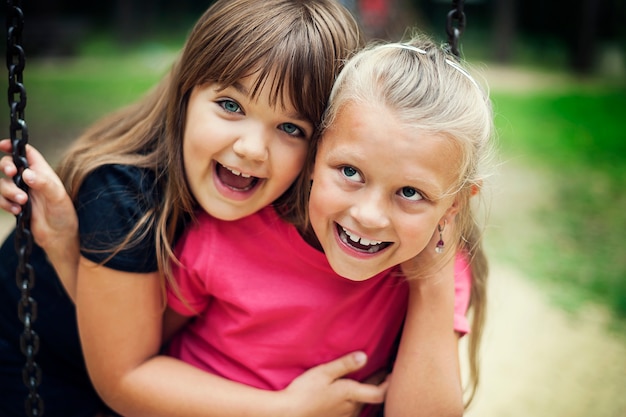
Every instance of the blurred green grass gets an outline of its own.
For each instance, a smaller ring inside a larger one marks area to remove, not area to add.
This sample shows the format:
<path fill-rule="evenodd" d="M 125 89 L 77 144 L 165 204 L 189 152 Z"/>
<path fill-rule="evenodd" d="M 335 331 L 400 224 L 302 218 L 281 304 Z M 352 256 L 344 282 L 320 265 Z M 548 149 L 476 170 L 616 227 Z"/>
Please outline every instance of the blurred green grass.
<path fill-rule="evenodd" d="M 503 159 L 515 159 L 517 155 L 525 155 L 524 162 L 541 171 L 550 185 L 552 196 L 550 206 L 543 206 L 531 214 L 539 228 L 539 233 L 497 236 L 495 255 L 516 265 L 530 276 L 554 289 L 566 307 L 574 309 L 590 301 L 606 305 L 619 317 L 626 319 L 626 244 L 622 241 L 626 227 L 626 135 L 623 128 L 626 106 L 626 84 L 579 83 L 573 78 L 566 87 L 512 91 L 491 90 L 497 115 L 496 120 Z M 24 80 L 29 99 L 25 114 L 31 142 L 51 158 L 83 129 L 105 112 L 129 103 L 156 83 L 169 68 L 182 42 L 182 37 L 170 37 L 163 41 L 155 41 L 123 49 L 102 37 L 86 40 L 79 56 L 71 59 L 28 60 Z M 0 119 L 0 129 L 8 134 L 8 109 L 7 116 Z M 537 188 L 526 198 L 533 199 L 546 191 Z M 5 92 L 7 80 L 3 78 L 0 86 Z"/>
<path fill-rule="evenodd" d="M 551 195 L 549 204 L 541 206 L 531 214 L 539 230 L 528 240 L 518 241 L 515 236 L 501 236 L 505 256 L 525 271 L 527 275 L 549 285 L 559 302 L 569 309 L 576 310 L 591 301 L 605 305 L 620 319 L 626 319 L 626 244 L 623 239 L 626 228 L 626 136 L 623 126 L 626 114 L 626 84 L 590 86 L 574 82 L 564 88 L 516 94 L 494 92 L 493 99 L 497 112 L 496 123 L 501 134 L 500 143 L 505 158 L 522 155 L 544 174 Z M 548 190 L 539 188 L 526 198 L 533 199 Z"/>
<path fill-rule="evenodd" d="M 169 69 L 183 41 L 179 34 L 161 42 L 156 40 L 145 43 L 123 47 L 105 36 L 93 36 L 84 41 L 79 55 L 71 58 L 57 57 L 26 59 L 26 66 L 24 72 L 24 83 L 27 94 L 27 105 L 25 111 L 25 118 L 29 129 L 30 143 L 36 146 L 47 147 L 61 147 L 94 121 L 109 111 L 130 103 L 153 86 Z M 8 132 L 9 117 L 7 108 L 7 116 L 0 119 L 0 128 L 4 132 Z M 0 80 L 0 88 L 6 91 L 8 81 L 6 76 Z"/>

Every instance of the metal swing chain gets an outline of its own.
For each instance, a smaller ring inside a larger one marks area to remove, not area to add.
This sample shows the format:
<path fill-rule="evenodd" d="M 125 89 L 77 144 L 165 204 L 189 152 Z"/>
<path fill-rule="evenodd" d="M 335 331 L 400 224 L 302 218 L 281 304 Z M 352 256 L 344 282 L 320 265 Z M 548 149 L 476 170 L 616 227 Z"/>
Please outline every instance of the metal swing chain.
<path fill-rule="evenodd" d="M 463 10 L 464 6 L 464 0 L 452 0 L 452 8 L 447 15 L 446 30 L 448 37 L 448 46 L 452 54 L 458 58 L 460 58 L 459 43 L 460 37 L 465 28 L 466 22 L 466 17 Z"/>
<path fill-rule="evenodd" d="M 30 293 L 35 284 L 35 276 L 33 267 L 28 263 L 33 247 L 33 237 L 30 230 L 31 210 L 30 198 L 22 207 L 21 213 L 16 216 L 16 225 L 15 246 L 18 256 L 18 266 L 16 270 L 16 283 L 22 294 L 17 306 L 18 316 L 24 327 L 20 339 L 20 347 L 22 352 L 26 357 L 26 362 L 22 372 L 22 380 L 29 392 L 25 401 L 25 410 L 28 417 L 43 417 L 44 409 L 43 401 L 37 391 L 42 379 L 42 370 L 35 361 L 35 356 L 39 349 L 39 337 L 33 329 L 33 324 L 37 318 L 37 304 Z M 25 65 L 25 55 L 22 45 L 22 31 L 24 23 L 24 18 L 20 0 L 7 0 L 7 66 L 9 75 L 8 96 L 8 102 L 10 109 L 10 138 L 12 145 L 12 151 L 13 161 L 17 168 L 18 172 L 14 179 L 15 184 L 24 191 L 28 192 L 28 186 L 23 182 L 22 175 L 24 169 L 28 168 L 28 162 L 26 158 L 26 145 L 28 141 L 28 131 L 24 118 L 24 111 L 26 104 L 26 92 L 23 82 L 23 72 Z"/>

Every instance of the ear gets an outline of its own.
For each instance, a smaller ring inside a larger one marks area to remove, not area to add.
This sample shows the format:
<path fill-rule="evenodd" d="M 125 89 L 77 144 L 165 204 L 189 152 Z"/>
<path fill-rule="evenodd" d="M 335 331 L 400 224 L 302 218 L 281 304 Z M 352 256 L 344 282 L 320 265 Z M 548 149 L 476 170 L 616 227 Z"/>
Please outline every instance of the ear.
<path fill-rule="evenodd" d="M 450 224 L 454 223 L 454 220 L 464 204 L 464 199 L 460 198 L 460 193 L 457 193 L 453 202 L 449 208 L 446 211 L 438 223 L 442 225 L 444 221 Z"/>
<path fill-rule="evenodd" d="M 479 193 L 482 187 L 484 181 L 480 180 L 478 182 L 470 186 L 470 197 L 473 197 Z"/>

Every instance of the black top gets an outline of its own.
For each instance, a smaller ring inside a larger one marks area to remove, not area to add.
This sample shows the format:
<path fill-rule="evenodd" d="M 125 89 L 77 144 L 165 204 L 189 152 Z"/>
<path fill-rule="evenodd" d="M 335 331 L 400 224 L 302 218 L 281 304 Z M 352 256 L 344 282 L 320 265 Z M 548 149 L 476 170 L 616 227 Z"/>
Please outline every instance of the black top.
<path fill-rule="evenodd" d="M 88 378 L 79 342 L 74 305 L 66 294 L 53 268 L 47 261 L 45 254 L 39 247 L 35 247 L 29 260 L 35 271 L 35 285 L 31 293 L 38 305 L 38 315 L 33 326 L 40 339 L 40 348 L 35 357 L 43 372 L 42 382 L 38 391 L 44 402 L 45 417 L 93 417 L 97 409 L 103 407 Z M 160 197 L 154 185 L 154 173 L 131 166 L 107 165 L 89 175 L 79 192 L 77 206 L 80 228 L 82 255 L 96 263 L 109 257 L 111 247 L 125 237 L 147 210 L 153 209 Z M 22 369 L 25 363 L 25 357 L 21 352 L 19 342 L 23 327 L 17 316 L 17 307 L 20 294 L 16 281 L 17 254 L 14 249 L 14 231 L 9 236 L 0 249 L 0 416 L 25 416 L 24 403 L 27 391 L 22 380 Z M 149 232 L 134 246 L 118 253 L 106 263 L 107 267 L 128 272 L 151 272 L 157 269 L 153 233 Z"/>
<path fill-rule="evenodd" d="M 153 173 L 133 166 L 115 165 L 108 165 L 98 169 L 87 178 L 80 189 L 76 207 L 79 220 L 79 229 L 81 245 L 81 254 L 88 259 L 97 263 L 101 262 L 111 255 L 111 249 L 124 240 L 140 219 L 146 212 L 155 208 L 159 197 L 155 190 Z M 154 229 L 144 233 L 143 229 L 138 231 L 139 240 L 114 256 L 104 264 L 109 268 L 126 272 L 153 272 L 157 270 L 156 251 L 154 245 Z"/>

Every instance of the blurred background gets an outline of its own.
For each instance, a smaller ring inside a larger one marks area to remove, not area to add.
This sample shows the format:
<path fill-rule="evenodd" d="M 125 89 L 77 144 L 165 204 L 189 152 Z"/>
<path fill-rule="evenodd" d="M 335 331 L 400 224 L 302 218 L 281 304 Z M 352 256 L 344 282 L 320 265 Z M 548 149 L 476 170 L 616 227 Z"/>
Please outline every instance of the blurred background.
<path fill-rule="evenodd" d="M 626 3 L 622 0 L 575 0 L 564 2 L 537 0 L 469 0 L 465 1 L 466 27 L 461 37 L 462 55 L 474 67 L 474 73 L 489 85 L 496 115 L 499 151 L 497 171 L 486 185 L 483 206 L 488 217 L 485 239 L 492 265 L 488 319 L 482 354 L 483 381 L 476 399 L 466 415 L 486 417 L 527 416 L 563 416 L 626 417 L 626 218 Z M 65 147 L 81 130 L 107 111 L 131 102 L 167 72 L 193 23 L 211 2 L 192 0 L 162 1 L 126 0 L 91 2 L 68 0 L 30 0 L 23 5 L 25 19 L 23 42 L 27 58 L 24 79 L 28 100 L 25 112 L 30 139 L 54 164 Z M 414 27 L 443 42 L 446 38 L 446 18 L 452 3 L 446 0 L 344 0 L 361 23 L 368 38 L 398 40 Z M 1 137 L 9 137 L 9 107 L 0 121 Z M 12 225 L 13 218 L 3 212 L 0 216 L 3 235 Z M 6 92 L 7 76 L 0 78 L 0 88 Z"/>

